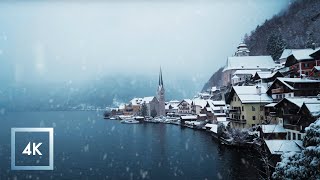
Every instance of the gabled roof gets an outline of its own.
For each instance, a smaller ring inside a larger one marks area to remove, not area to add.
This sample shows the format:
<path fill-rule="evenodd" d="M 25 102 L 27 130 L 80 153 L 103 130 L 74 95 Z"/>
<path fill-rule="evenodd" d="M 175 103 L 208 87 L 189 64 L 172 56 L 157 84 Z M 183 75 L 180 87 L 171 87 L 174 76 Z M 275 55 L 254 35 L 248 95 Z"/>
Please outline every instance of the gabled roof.
<path fill-rule="evenodd" d="M 255 75 L 256 72 L 260 72 L 262 70 L 256 69 L 252 70 L 236 70 L 234 74 L 233 72 L 233 75 L 253 75 L 251 76 Z"/>
<path fill-rule="evenodd" d="M 271 154 L 275 154 L 280 155 L 287 152 L 301 152 L 302 148 L 302 141 L 296 140 L 265 140 L 265 142 Z"/>
<path fill-rule="evenodd" d="M 261 72 L 256 72 L 254 76 L 254 79 L 269 79 L 275 76 L 279 77 L 283 77 L 283 75 L 278 71 L 273 71 L 275 72 L 269 71 L 259 71 Z"/>
<path fill-rule="evenodd" d="M 298 62 L 303 61 L 309 61 L 314 59 L 314 57 L 312 57 L 313 54 L 319 50 L 319 48 L 314 49 L 310 48 L 306 48 L 308 49 L 291 49 L 291 53 L 290 54 L 286 59 L 287 59 L 285 64 L 286 66 L 290 66 Z"/>
<path fill-rule="evenodd" d="M 149 103 L 151 101 L 155 98 L 157 98 L 155 96 L 151 96 L 149 97 L 145 97 L 142 99 L 142 103 Z"/>
<path fill-rule="evenodd" d="M 231 70 L 250 69 L 271 69 L 275 68 L 276 65 L 273 60 L 271 56 L 231 56 L 233 57 L 228 57 L 226 65 L 224 68 L 223 72 L 227 70 Z"/>
<path fill-rule="evenodd" d="M 202 99 L 193 99 L 192 102 L 192 104 L 196 106 L 200 106 L 202 108 L 206 107 L 206 106 L 208 102 L 206 100 Z"/>
<path fill-rule="evenodd" d="M 279 77 L 274 81 L 272 82 L 274 83 L 272 83 L 267 91 L 268 94 L 271 90 L 273 86 L 276 82 L 280 82 L 284 85 L 288 87 L 289 89 L 294 90 L 294 87 L 289 84 L 294 83 L 292 84 L 297 83 L 301 84 L 306 83 L 320 83 L 320 80 L 305 79 L 299 78 L 289 78 Z"/>
<path fill-rule="evenodd" d="M 190 99 L 183 99 L 178 105 L 178 106 L 183 102 L 187 102 L 189 104 L 193 103 L 192 102 L 192 100 Z"/>
<path fill-rule="evenodd" d="M 280 58 L 278 59 L 285 59 L 289 56 L 291 55 L 292 51 L 292 49 L 284 49 L 282 53 Z"/>
<path fill-rule="evenodd" d="M 269 124 L 267 125 L 261 125 L 261 129 L 263 133 L 287 133 L 287 132 L 283 127 L 282 125 L 274 124 Z"/>
<path fill-rule="evenodd" d="M 311 116 L 315 117 L 319 117 L 320 115 L 320 100 L 316 101 L 318 102 L 307 102 L 303 103 L 303 104 L 300 110 L 299 111 L 304 107 L 308 110 Z"/>
<path fill-rule="evenodd" d="M 319 72 L 320 70 L 320 66 L 314 66 L 312 70 L 314 72 Z"/>
<path fill-rule="evenodd" d="M 272 103 L 273 101 L 273 99 L 266 94 L 266 89 L 262 86 L 233 86 L 228 99 L 229 104 L 235 92 L 243 104 L 250 103 Z M 261 96 L 258 92 L 258 88 L 261 88 Z"/>
<path fill-rule="evenodd" d="M 284 98 L 275 105 L 275 106 L 279 106 L 282 102 L 287 101 L 291 102 L 292 103 L 298 107 L 301 108 L 304 103 L 315 103 L 320 102 L 320 100 L 317 99 L 317 97 L 287 97 L 285 98 Z"/>

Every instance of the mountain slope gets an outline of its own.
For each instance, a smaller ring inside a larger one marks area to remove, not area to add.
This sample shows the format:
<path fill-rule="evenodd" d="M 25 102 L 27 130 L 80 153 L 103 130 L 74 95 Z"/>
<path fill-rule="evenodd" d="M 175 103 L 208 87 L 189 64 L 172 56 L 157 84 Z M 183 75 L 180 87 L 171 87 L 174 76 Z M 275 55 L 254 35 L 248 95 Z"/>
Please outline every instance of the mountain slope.
<path fill-rule="evenodd" d="M 247 33 L 243 39 L 248 46 L 250 51 L 250 55 L 271 55 L 275 60 L 279 58 L 284 48 L 309 48 L 313 46 L 313 42 L 316 46 L 320 46 L 320 4 L 319 0 L 298 0 L 290 5 L 288 9 L 275 16 L 269 20 L 266 20 L 265 23 L 259 26 L 248 35 Z M 207 83 L 203 87 L 202 92 L 213 86 L 219 86 L 221 83 L 222 69 L 220 69 L 214 73 Z"/>

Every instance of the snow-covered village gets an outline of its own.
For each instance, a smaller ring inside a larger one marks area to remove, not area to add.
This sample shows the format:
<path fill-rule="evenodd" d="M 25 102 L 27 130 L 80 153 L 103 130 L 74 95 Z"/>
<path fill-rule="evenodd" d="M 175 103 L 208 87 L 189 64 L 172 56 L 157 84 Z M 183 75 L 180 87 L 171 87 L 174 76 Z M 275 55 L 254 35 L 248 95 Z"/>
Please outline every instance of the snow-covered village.
<path fill-rule="evenodd" d="M 50 179 L 93 180 L 123 179 L 132 180 L 218 180 L 229 179 L 320 180 L 320 0 L 244 0 L 231 1 L 211 0 L 129 0 L 124 0 L 20 1 L 0 1 L 0 180 Z"/>
<path fill-rule="evenodd" d="M 298 178 L 305 179 L 319 179 L 320 127 L 320 47 L 300 49 L 284 49 L 280 58 L 274 62 L 271 56 L 250 56 L 250 51 L 245 43 L 240 43 L 233 55 L 227 58 L 222 77 L 223 87 L 212 87 L 205 92 L 197 94 L 194 98 L 186 99 L 165 101 L 165 90 L 164 81 L 161 69 L 159 75 L 159 85 L 155 96 L 134 98 L 129 102 L 111 110 L 111 112 L 105 114 L 108 119 L 118 120 L 122 123 L 167 123 L 189 128 L 206 131 L 220 143 L 230 146 L 255 149 L 264 161 L 267 174 L 270 178 L 272 171 L 274 179 L 286 177 L 294 179 Z"/>

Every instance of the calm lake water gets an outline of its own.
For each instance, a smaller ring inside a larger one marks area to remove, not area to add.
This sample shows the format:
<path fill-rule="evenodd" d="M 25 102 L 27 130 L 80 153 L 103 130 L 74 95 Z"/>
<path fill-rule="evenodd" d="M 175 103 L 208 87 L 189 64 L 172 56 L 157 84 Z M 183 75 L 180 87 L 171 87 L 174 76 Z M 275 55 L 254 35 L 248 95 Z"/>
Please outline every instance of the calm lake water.
<path fill-rule="evenodd" d="M 258 163 L 258 159 L 248 152 L 244 150 L 239 150 L 220 145 L 210 137 L 210 135 L 203 131 L 199 131 L 168 124 L 122 124 L 118 121 L 106 120 L 102 119 L 102 112 L 10 112 L 0 116 L 0 179 L 121 179 L 157 179 L 161 180 L 176 179 L 259 179 L 258 172 L 255 167 Z M 11 171 L 10 160 L 11 127 L 54 127 L 54 171 Z"/>

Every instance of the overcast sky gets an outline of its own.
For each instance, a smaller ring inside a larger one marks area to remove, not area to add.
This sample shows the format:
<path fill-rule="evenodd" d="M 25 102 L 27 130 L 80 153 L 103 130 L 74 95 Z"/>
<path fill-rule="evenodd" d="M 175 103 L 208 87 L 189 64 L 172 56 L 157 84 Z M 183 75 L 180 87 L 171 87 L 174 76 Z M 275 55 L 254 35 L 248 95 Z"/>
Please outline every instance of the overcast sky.
<path fill-rule="evenodd" d="M 4 82 L 34 82 L 43 81 L 50 82 L 66 80 L 81 81 L 112 74 L 138 74 L 153 75 L 158 74 L 160 64 L 167 79 L 171 76 L 200 77 L 207 80 L 215 70 L 224 65 L 227 57 L 232 55 L 245 33 L 252 31 L 255 27 L 287 7 L 291 1 L 287 0 L 239 0 L 235 1 L 215 0 L 181 0 L 119 1 L 84 1 L 80 2 L 72 1 L 67 3 L 59 2 L 47 2 L 31 1 L 27 3 L 19 1 L 15 2 L 10 1 L 0 4 L 0 80 Z"/>

